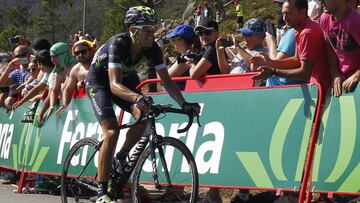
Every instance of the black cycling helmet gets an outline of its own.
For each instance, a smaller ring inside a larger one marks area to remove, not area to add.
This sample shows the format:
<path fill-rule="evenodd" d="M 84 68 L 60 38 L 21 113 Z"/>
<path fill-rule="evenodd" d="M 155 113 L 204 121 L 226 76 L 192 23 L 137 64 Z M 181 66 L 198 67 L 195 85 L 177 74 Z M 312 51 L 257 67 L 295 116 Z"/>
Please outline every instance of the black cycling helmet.
<path fill-rule="evenodd" d="M 145 6 L 135 6 L 137 7 L 132 7 L 126 12 L 125 17 L 125 24 L 129 27 L 133 25 L 153 24 L 155 24 L 157 19 L 157 15 L 155 11 L 155 10 Z"/>

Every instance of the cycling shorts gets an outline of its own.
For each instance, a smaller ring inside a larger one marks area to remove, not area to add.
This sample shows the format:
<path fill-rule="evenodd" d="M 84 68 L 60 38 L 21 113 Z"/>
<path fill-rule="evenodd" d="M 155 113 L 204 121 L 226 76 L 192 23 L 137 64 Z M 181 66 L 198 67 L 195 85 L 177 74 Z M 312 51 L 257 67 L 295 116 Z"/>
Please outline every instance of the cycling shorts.
<path fill-rule="evenodd" d="M 115 112 L 113 106 L 113 102 L 122 109 L 128 112 L 132 113 L 132 107 L 133 103 L 120 98 L 112 93 L 110 87 L 108 80 L 103 80 L 103 82 L 96 82 L 91 80 L 86 82 L 86 88 L 87 94 L 90 100 L 95 113 L 95 115 L 99 123 L 106 118 L 112 117 L 116 117 Z M 129 73 L 124 73 L 122 84 L 131 90 L 141 95 L 141 92 L 135 89 L 139 83 L 140 85 L 140 80 L 136 72 L 137 71 L 133 71 Z"/>

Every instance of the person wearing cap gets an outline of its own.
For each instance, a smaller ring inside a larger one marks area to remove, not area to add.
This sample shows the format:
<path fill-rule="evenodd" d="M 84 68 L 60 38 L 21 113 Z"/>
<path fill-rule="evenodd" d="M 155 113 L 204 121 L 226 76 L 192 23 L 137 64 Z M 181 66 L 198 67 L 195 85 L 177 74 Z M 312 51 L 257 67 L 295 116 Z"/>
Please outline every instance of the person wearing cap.
<path fill-rule="evenodd" d="M 192 79 L 198 79 L 203 76 L 208 75 L 221 74 L 218 64 L 215 44 L 216 40 L 219 36 L 218 28 L 218 24 L 212 19 L 206 18 L 201 21 L 195 28 L 195 33 L 199 36 L 201 44 L 204 46 L 201 59 L 197 62 L 193 61 L 189 61 L 190 67 L 190 75 Z"/>
<path fill-rule="evenodd" d="M 225 55 L 225 50 L 224 46 L 222 46 L 220 37 L 216 42 L 217 54 L 220 69 L 222 73 L 243 73 L 257 70 L 250 68 L 250 58 L 259 54 L 259 53 L 263 53 L 268 54 L 268 49 L 264 47 L 264 41 L 266 29 L 265 23 L 260 19 L 253 18 L 248 20 L 245 24 L 243 28 L 242 28 L 237 31 L 244 36 L 246 44 L 246 48 L 244 49 L 240 46 L 235 37 L 233 35 L 233 40 L 237 53 L 234 57 L 230 64 L 229 64 Z"/>
<path fill-rule="evenodd" d="M 169 75 L 172 77 L 189 76 L 189 71 L 190 67 L 187 63 L 188 55 L 193 52 L 199 50 L 199 48 L 193 47 L 194 44 L 197 39 L 197 37 L 192 27 L 188 25 L 178 25 L 173 31 L 165 36 L 165 37 L 170 39 L 173 43 L 178 54 L 177 55 L 176 60 L 168 69 Z M 176 83 L 178 84 L 178 85 L 181 90 L 184 90 L 186 82 L 185 81 L 181 81 Z"/>
<path fill-rule="evenodd" d="M 61 91 L 61 85 L 63 82 L 65 87 L 66 85 L 71 68 L 77 63 L 76 59 L 72 56 L 71 51 L 69 45 L 63 42 L 59 42 L 53 45 L 52 45 L 50 49 L 50 53 L 51 59 L 55 66 L 54 69 L 49 78 L 50 82 L 51 83 L 49 87 L 50 103 L 49 111 L 48 112 L 46 118 L 48 118 L 54 110 L 59 96 Z"/>
<path fill-rule="evenodd" d="M 75 56 L 78 61 L 78 63 L 71 69 L 67 83 L 62 92 L 62 104 L 56 113 L 56 115 L 60 115 L 64 111 L 65 111 L 70 103 L 71 99 L 71 95 L 75 89 L 79 92 L 85 88 L 85 82 L 87 75 L 89 69 L 94 55 L 96 50 L 96 46 L 93 42 L 86 40 L 79 40 L 74 44 L 72 48 L 72 52 L 73 56 Z"/>
<path fill-rule="evenodd" d="M 327 46 L 327 52 L 330 66 L 330 70 L 332 77 L 332 92 L 334 96 L 339 96 L 343 93 L 349 92 L 357 84 L 360 79 L 360 58 L 359 60 L 360 52 L 360 14 L 350 5 L 349 0 L 340 0 L 334 1 L 324 0 L 326 7 L 328 11 L 321 16 L 320 23 L 324 33 Z"/>
<path fill-rule="evenodd" d="M 286 0 L 282 7 L 282 13 L 287 24 L 296 30 L 295 35 L 297 54 L 293 57 L 280 60 L 274 60 L 263 54 L 251 58 L 250 61 L 262 71 L 252 79 L 256 80 L 264 80 L 273 75 L 308 82 L 310 81 L 320 83 L 325 91 L 329 88 L 331 83 L 331 79 L 328 66 L 327 57 L 325 52 L 326 46 L 323 33 L 319 24 L 310 19 L 307 14 L 307 6 L 308 8 L 307 0 Z"/>

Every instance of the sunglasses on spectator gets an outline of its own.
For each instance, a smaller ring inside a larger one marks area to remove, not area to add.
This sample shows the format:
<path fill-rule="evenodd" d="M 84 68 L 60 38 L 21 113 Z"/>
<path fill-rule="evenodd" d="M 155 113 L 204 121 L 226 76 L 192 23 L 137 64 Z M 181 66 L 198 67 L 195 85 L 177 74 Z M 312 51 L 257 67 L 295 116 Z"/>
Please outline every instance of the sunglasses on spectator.
<path fill-rule="evenodd" d="M 23 58 L 27 56 L 27 53 L 20 53 L 22 54 L 14 55 L 14 58 Z"/>
<path fill-rule="evenodd" d="M 197 36 L 201 36 L 205 35 L 208 36 L 212 34 L 214 32 L 211 30 L 206 30 L 202 31 L 197 31 L 196 34 Z"/>
<path fill-rule="evenodd" d="M 38 70 L 35 68 L 29 68 L 28 71 L 30 72 Z"/>
<path fill-rule="evenodd" d="M 74 55 L 77 56 L 81 54 L 81 55 L 85 55 L 88 51 L 87 49 L 82 49 L 84 50 L 76 51 L 75 50 Z"/>

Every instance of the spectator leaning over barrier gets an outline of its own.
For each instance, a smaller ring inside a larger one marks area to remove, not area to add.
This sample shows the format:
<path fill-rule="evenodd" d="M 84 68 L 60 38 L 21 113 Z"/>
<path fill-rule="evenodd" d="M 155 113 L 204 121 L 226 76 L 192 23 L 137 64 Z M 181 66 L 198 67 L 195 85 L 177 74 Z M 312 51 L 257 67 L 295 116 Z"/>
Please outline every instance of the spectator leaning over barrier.
<path fill-rule="evenodd" d="M 140 116 L 140 111 L 148 111 L 149 106 L 152 102 L 151 98 L 144 95 L 136 88 L 140 81 L 136 71 L 137 67 L 145 61 L 152 63 L 170 96 L 187 112 L 193 114 L 198 114 L 200 110 L 200 106 L 196 103 L 187 103 L 184 99 L 176 84 L 171 79 L 163 60 L 161 49 L 154 40 L 154 36 L 156 19 L 156 14 L 153 9 L 143 6 L 132 7 L 125 13 L 125 23 L 128 27 L 129 33 L 120 33 L 110 38 L 96 53 L 88 73 L 86 84 L 86 90 L 94 110 L 96 117 L 100 124 L 104 137 L 103 143 L 100 150 L 98 169 L 98 198 L 96 202 L 103 203 L 114 202 L 108 194 L 108 182 L 111 166 L 117 176 L 123 174 L 123 167 L 129 152 L 140 138 L 146 126 L 146 122 L 140 122 L 140 124 L 132 127 L 127 131 L 126 139 L 123 146 L 114 159 L 114 153 L 119 134 L 119 125 L 113 107 L 113 103 L 130 113 L 136 118 Z"/>
<path fill-rule="evenodd" d="M 256 66 L 260 66 L 261 73 L 260 73 L 252 78 L 256 80 L 263 80 L 273 75 L 297 80 L 308 81 L 312 78 L 312 82 L 317 82 L 323 85 L 326 89 L 330 86 L 331 78 L 328 67 L 326 54 L 324 51 L 326 48 L 325 42 L 321 28 L 319 24 L 311 20 L 307 15 L 307 0 L 286 0 L 283 5 L 282 12 L 287 23 L 296 30 L 295 34 L 297 53 L 294 57 L 278 60 L 270 59 L 267 55 L 263 54 L 260 56 L 253 57 L 250 61 Z"/>
<path fill-rule="evenodd" d="M 258 71 L 250 67 L 250 58 L 259 54 L 259 53 L 263 53 L 268 54 L 268 49 L 264 47 L 264 41 L 266 29 L 265 24 L 261 19 L 254 18 L 249 20 L 245 23 L 244 27 L 238 30 L 244 36 L 246 43 L 246 48 L 242 48 L 237 40 L 235 36 L 233 36 L 233 42 L 235 46 L 237 53 L 233 58 L 230 65 L 225 54 L 225 48 L 222 44 L 222 38 L 218 38 L 216 42 L 217 54 L 218 61 L 220 69 L 222 73 L 243 73 L 253 71 Z"/>
<path fill-rule="evenodd" d="M 213 20 L 208 18 L 201 21 L 195 28 L 195 33 L 199 36 L 201 44 L 204 46 L 204 50 L 203 50 L 201 59 L 198 62 L 194 61 L 189 61 L 190 69 L 190 75 L 192 79 L 198 79 L 203 76 L 208 75 L 221 74 L 218 64 L 216 50 L 215 46 L 215 42 L 219 35 L 218 30 L 218 24 Z"/>
<path fill-rule="evenodd" d="M 348 0 L 339 0 L 335 1 L 325 0 L 326 7 L 328 11 L 321 16 L 320 23 L 324 33 L 327 46 L 328 59 L 329 59 L 332 78 L 332 94 L 339 97 L 342 93 L 350 92 L 352 88 L 360 79 L 360 15 L 354 8 L 349 5 Z"/>
<path fill-rule="evenodd" d="M 54 83 L 50 85 L 49 93 L 50 95 L 50 105 L 49 110 L 46 117 L 49 117 L 52 112 L 54 111 L 55 107 L 56 104 L 61 91 L 61 85 L 63 82 L 65 87 L 66 85 L 68 76 L 72 67 L 77 63 L 76 59 L 72 56 L 70 48 L 68 44 L 62 42 L 58 42 L 51 47 L 50 50 L 51 59 L 55 66 L 52 75 L 53 73 L 53 81 L 49 81 Z M 50 79 L 52 78 L 51 76 Z"/>
<path fill-rule="evenodd" d="M 178 25 L 173 31 L 166 36 L 166 38 L 170 38 L 175 47 L 175 48 L 178 53 L 175 61 L 168 69 L 169 75 L 172 77 L 189 76 L 189 71 L 190 67 L 187 61 L 190 60 L 195 60 L 196 54 L 200 49 L 198 46 L 197 48 L 193 46 L 196 40 L 198 40 L 192 27 L 188 25 Z M 182 81 L 177 83 L 181 90 L 184 90 L 186 82 Z"/>
<path fill-rule="evenodd" d="M 75 43 L 72 48 L 72 53 L 79 62 L 71 69 L 67 83 L 62 92 L 62 104 L 56 113 L 58 115 L 67 109 L 67 108 L 70 103 L 73 91 L 78 89 L 78 93 L 85 89 L 85 82 L 87 75 L 89 69 L 94 55 L 96 50 L 96 46 L 93 42 L 86 40 L 80 40 Z"/>
<path fill-rule="evenodd" d="M 9 87 L 9 92 L 8 96 L 5 100 L 4 104 L 7 110 L 10 110 L 12 106 L 16 101 L 19 97 L 21 92 L 21 89 L 16 89 L 19 85 L 23 84 L 30 76 L 30 74 L 27 70 L 27 69 L 29 62 L 30 51 L 28 47 L 21 45 L 16 47 L 13 53 L 13 59 L 7 66 L 3 72 L 0 77 L 0 87 Z"/>
<path fill-rule="evenodd" d="M 44 74 L 40 82 L 23 98 L 19 101 L 17 102 L 13 105 L 13 109 L 15 109 L 25 102 L 30 100 L 37 95 L 42 91 L 46 90 L 47 86 L 48 88 L 50 83 L 49 81 L 49 77 L 54 68 L 54 65 L 51 60 L 50 54 L 48 50 L 41 50 L 35 54 L 35 57 L 38 62 L 38 66 L 39 68 Z M 49 94 L 48 94 L 38 114 L 38 124 L 41 125 L 43 120 L 43 116 L 45 112 L 49 106 Z"/>

